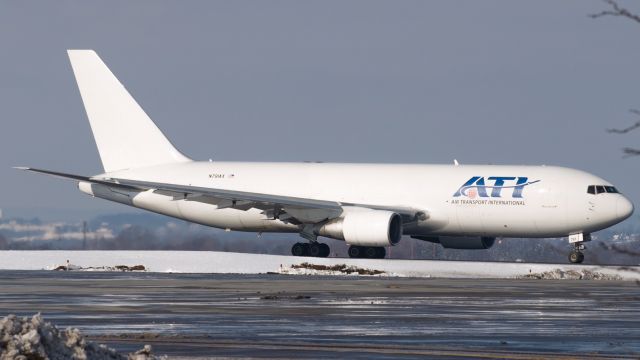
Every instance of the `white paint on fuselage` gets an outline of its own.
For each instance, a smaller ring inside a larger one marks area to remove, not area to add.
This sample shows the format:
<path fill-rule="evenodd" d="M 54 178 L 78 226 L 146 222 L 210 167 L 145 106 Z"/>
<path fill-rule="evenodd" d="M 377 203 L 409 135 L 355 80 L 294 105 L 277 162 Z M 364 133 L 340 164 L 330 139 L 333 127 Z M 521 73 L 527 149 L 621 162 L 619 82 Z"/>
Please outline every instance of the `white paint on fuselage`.
<path fill-rule="evenodd" d="M 428 219 L 405 225 L 404 234 L 421 235 L 531 237 L 555 237 L 584 232 L 588 233 L 608 227 L 629 217 L 634 208 L 623 195 L 610 193 L 594 195 L 587 193 L 587 185 L 611 185 L 607 181 L 586 172 L 568 168 L 549 166 L 453 165 L 286 163 L 285 163 L 189 162 L 119 171 L 101 175 L 107 177 L 204 187 L 351 203 L 420 209 L 428 212 Z M 88 191 L 80 189 L 96 196 L 209 226 L 244 231 L 271 232 L 300 232 L 300 227 L 282 221 L 269 219 L 258 210 L 218 209 L 216 205 L 152 192 L 129 193 L 130 202 L 122 199 L 121 191 L 118 199 L 112 199 L 103 191 Z M 473 176 L 491 177 L 496 176 L 526 177 L 531 181 L 540 180 L 523 188 L 522 198 L 512 198 L 512 189 L 503 189 L 500 198 L 454 198 L 454 193 Z M 474 203 L 456 204 L 459 199 L 478 200 Z"/>

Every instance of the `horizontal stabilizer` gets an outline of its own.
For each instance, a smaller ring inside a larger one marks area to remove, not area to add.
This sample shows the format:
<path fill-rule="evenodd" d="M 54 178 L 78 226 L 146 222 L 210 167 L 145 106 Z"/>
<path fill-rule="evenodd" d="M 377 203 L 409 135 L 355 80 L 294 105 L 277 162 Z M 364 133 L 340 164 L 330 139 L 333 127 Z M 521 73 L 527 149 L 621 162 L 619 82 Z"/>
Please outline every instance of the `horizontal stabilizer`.
<path fill-rule="evenodd" d="M 27 167 L 14 167 L 14 169 L 32 172 L 44 174 L 51 176 L 60 178 L 92 183 L 104 185 L 111 187 L 120 188 L 130 190 L 139 190 L 131 186 L 118 184 L 90 177 L 72 174 L 57 172 L 48 170 L 38 169 Z"/>

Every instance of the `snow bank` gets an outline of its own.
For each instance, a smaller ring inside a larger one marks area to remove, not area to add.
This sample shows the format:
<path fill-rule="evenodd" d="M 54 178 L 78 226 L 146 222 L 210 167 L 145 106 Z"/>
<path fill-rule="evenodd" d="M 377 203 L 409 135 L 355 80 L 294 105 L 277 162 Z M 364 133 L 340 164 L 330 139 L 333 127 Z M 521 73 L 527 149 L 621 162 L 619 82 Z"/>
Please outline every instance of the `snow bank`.
<path fill-rule="evenodd" d="M 146 268 L 142 265 L 132 265 L 134 266 L 122 265 L 110 266 L 84 267 L 73 264 L 67 263 L 68 264 L 56 266 L 53 270 L 58 271 L 77 271 L 100 272 L 145 272 Z"/>
<path fill-rule="evenodd" d="M 582 280 L 622 280 L 621 276 L 617 274 L 605 274 L 600 272 L 596 272 L 587 270 L 570 270 L 566 271 L 561 269 L 555 269 L 555 270 L 538 273 L 531 273 L 519 278 L 532 279 L 559 279 Z"/>
<path fill-rule="evenodd" d="M 50 359 L 54 360 L 63 359 L 72 359 L 83 360 L 87 359 L 106 360 L 122 360 L 126 359 L 133 360 L 147 360 L 156 359 L 151 353 L 151 348 L 148 344 L 141 350 L 127 356 L 120 354 L 104 345 L 99 345 L 85 340 L 78 329 L 69 328 L 63 331 L 58 330 L 54 325 L 43 320 L 39 313 L 30 318 L 25 317 L 19 318 L 14 315 L 10 315 L 0 320 L 0 359 L 4 360 L 15 359 Z"/>
<path fill-rule="evenodd" d="M 586 271 L 611 276 L 618 276 L 623 280 L 640 280 L 640 267 L 595 266 L 585 265 L 481 262 L 417 260 L 367 259 L 332 258 L 317 258 L 223 252 L 187 251 L 0 251 L 0 269 L 13 270 L 52 270 L 62 264 L 70 263 L 82 268 L 88 268 L 143 265 L 147 272 L 208 273 L 256 274 L 277 273 L 303 263 L 327 266 L 343 265 L 384 272 L 388 276 L 455 278 L 521 278 L 529 274 L 542 273 L 559 270 L 564 272 L 573 271 Z M 313 271 L 297 270 L 302 274 L 313 274 Z M 290 274 L 297 273 L 291 269 Z"/>
<path fill-rule="evenodd" d="M 278 272 L 279 274 L 294 275 L 330 275 L 334 276 L 339 275 L 368 276 L 393 276 L 396 274 L 389 274 L 384 271 L 353 266 L 349 266 L 345 264 L 327 265 L 320 265 L 304 262 L 298 265 L 292 265 L 289 267 L 281 267 Z"/>

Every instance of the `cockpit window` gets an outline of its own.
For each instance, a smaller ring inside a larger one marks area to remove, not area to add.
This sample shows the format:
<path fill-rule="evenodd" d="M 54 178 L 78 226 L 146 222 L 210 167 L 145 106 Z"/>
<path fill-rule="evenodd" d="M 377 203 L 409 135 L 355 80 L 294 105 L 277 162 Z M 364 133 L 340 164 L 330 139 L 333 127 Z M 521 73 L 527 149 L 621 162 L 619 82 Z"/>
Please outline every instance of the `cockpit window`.
<path fill-rule="evenodd" d="M 619 192 L 614 186 L 602 185 L 589 185 L 587 188 L 587 193 L 592 194 L 615 193 L 619 193 Z"/>
<path fill-rule="evenodd" d="M 618 191 L 615 187 L 611 186 L 605 186 L 606 192 L 609 193 L 618 193 Z"/>

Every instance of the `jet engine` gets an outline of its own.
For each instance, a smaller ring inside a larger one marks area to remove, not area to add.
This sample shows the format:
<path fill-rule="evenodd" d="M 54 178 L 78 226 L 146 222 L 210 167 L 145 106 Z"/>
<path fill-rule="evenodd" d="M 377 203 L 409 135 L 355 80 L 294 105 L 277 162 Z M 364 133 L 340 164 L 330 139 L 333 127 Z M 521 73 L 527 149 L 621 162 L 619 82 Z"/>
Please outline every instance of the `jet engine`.
<path fill-rule="evenodd" d="M 400 240 L 402 236 L 402 219 L 400 215 L 391 211 L 362 209 L 347 212 L 341 217 L 330 221 L 319 226 L 315 231 L 317 235 L 343 240 L 350 245 L 379 247 L 392 246 L 396 245 Z"/>
<path fill-rule="evenodd" d="M 436 243 L 440 243 L 443 248 L 458 249 L 488 249 L 492 247 L 496 239 L 492 237 L 459 237 L 439 236 L 441 237 L 433 236 L 410 236 L 413 238 L 425 241 Z"/>

